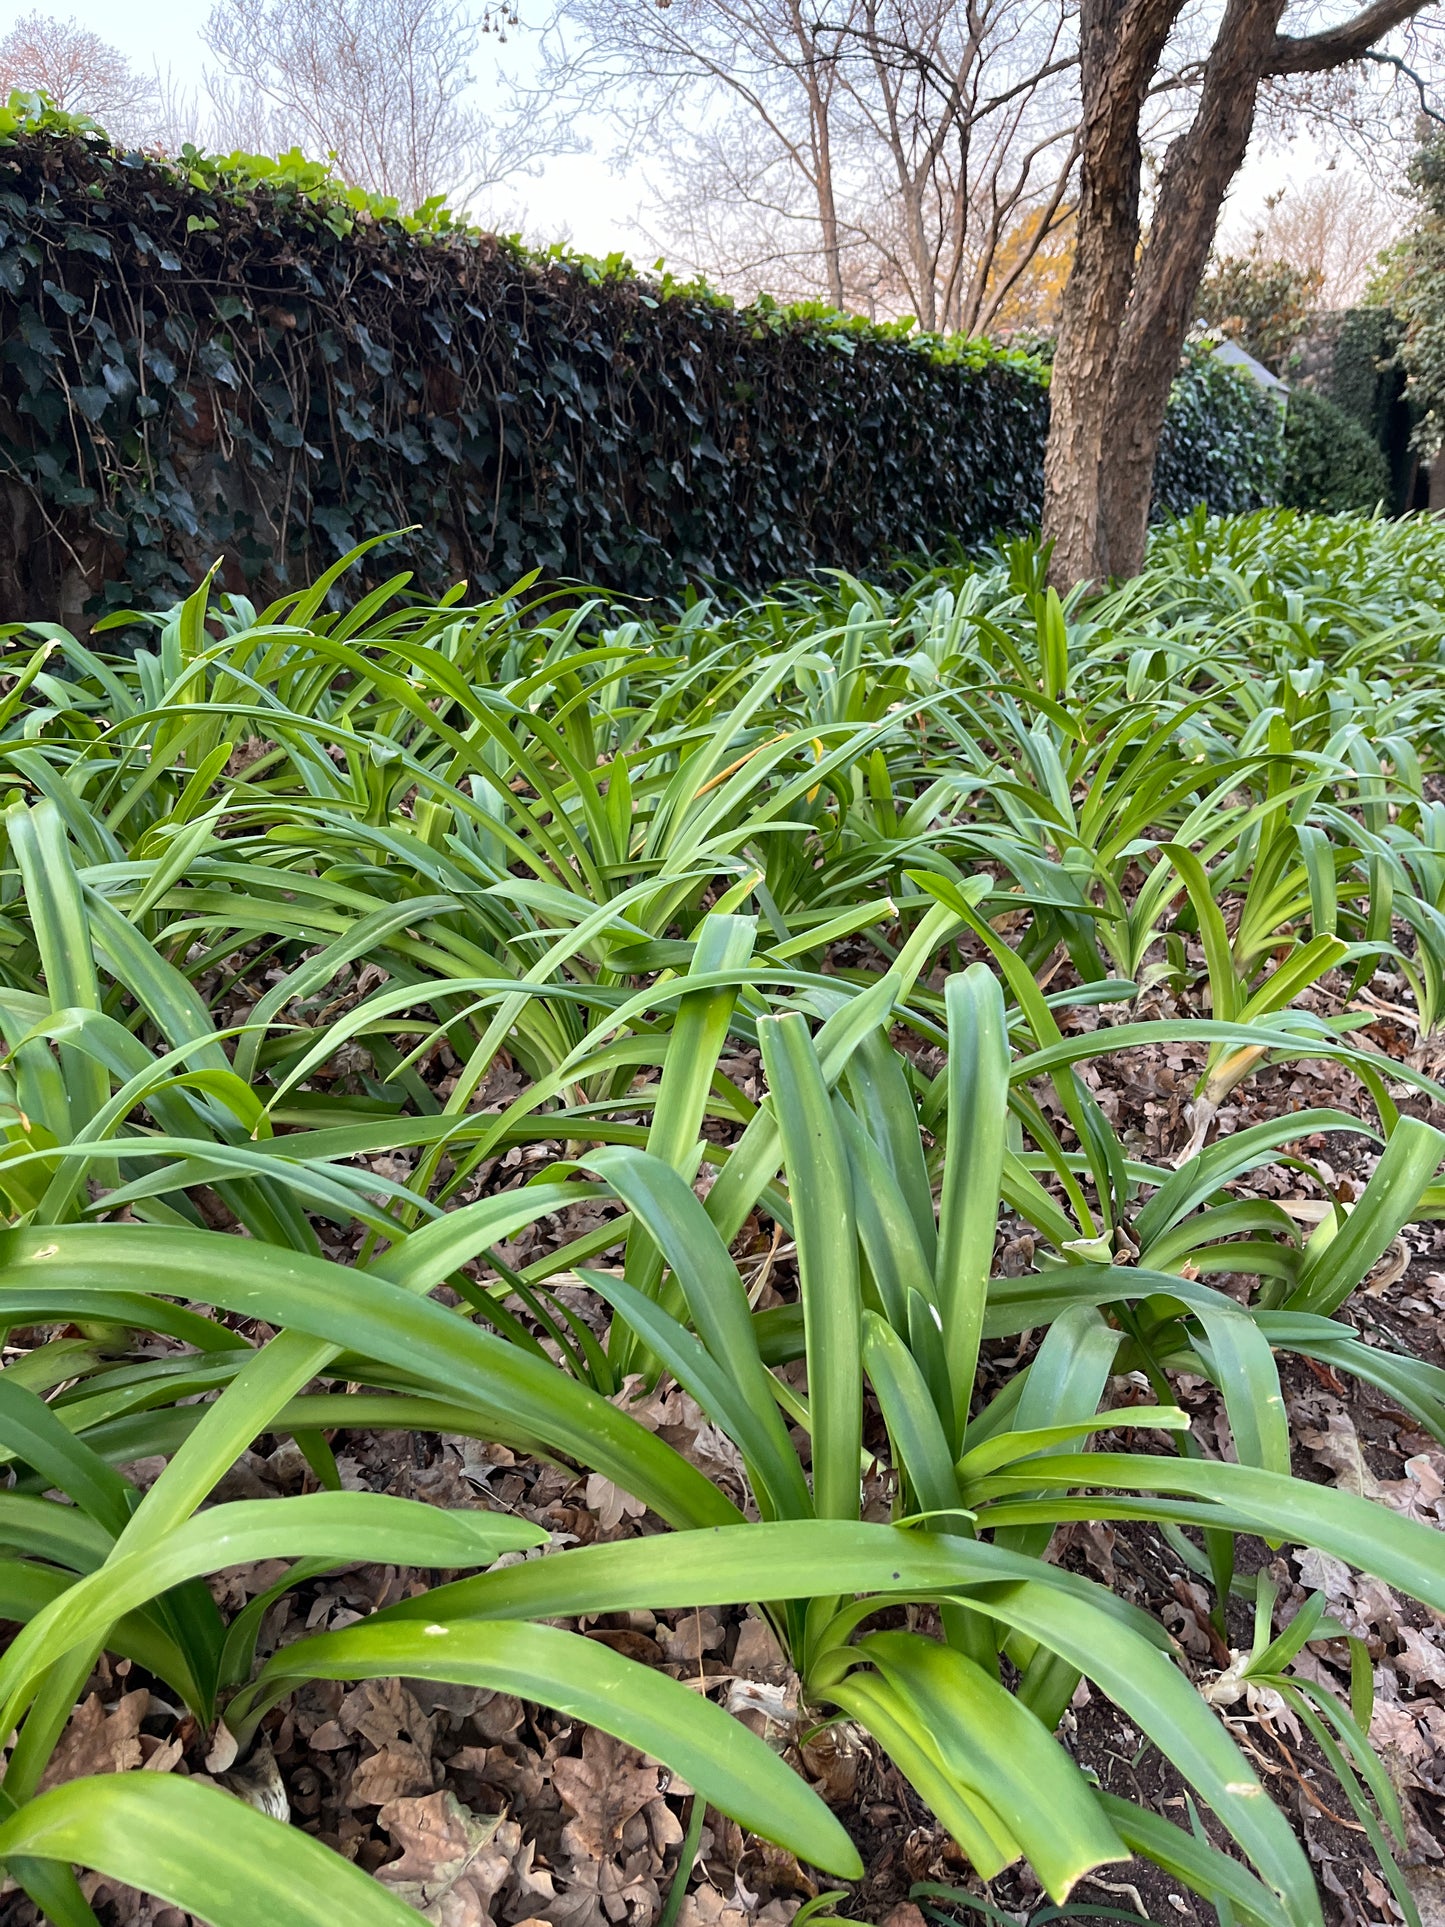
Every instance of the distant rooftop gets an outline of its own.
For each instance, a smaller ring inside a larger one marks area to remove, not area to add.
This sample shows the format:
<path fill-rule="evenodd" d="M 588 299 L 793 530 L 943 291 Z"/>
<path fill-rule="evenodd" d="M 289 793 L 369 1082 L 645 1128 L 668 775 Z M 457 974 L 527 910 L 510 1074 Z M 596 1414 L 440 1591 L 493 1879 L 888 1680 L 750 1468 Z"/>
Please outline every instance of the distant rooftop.
<path fill-rule="evenodd" d="M 1283 405 L 1287 397 L 1290 386 L 1230 338 L 1210 342 L 1214 355 L 1225 365 L 1243 370 L 1258 385 Z"/>

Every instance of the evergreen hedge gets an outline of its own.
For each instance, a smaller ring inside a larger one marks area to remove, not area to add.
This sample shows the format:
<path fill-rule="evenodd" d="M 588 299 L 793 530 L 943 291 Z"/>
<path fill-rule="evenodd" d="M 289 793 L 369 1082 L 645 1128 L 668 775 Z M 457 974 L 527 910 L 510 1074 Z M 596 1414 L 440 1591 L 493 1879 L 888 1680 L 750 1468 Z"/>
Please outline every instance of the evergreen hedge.
<path fill-rule="evenodd" d="M 1285 507 L 1332 513 L 1370 513 L 1383 503 L 1388 512 L 1394 493 L 1389 460 L 1367 428 L 1325 396 L 1300 386 L 1291 393 L 1285 425 L 1285 457 L 1280 499 Z"/>
<path fill-rule="evenodd" d="M 1048 371 L 1031 356 L 806 309 L 740 308 L 700 285 L 638 279 L 622 261 L 539 254 L 458 224 L 434 204 L 413 218 L 300 160 L 162 158 L 116 150 L 93 127 L 14 96 L 0 120 L 0 449 L 11 515 L 0 537 L 0 619 L 167 602 L 218 555 L 229 587 L 257 592 L 307 580 L 336 555 L 371 536 L 409 529 L 372 558 L 380 575 L 407 566 L 427 594 L 465 577 L 482 592 L 536 569 L 643 595 L 670 595 L 709 577 L 746 587 L 826 566 L 874 570 L 891 555 L 977 541 L 1038 520 Z M 1159 509 L 1246 509 L 1271 498 L 1278 438 L 1269 405 L 1235 377 L 1196 360 L 1182 374 L 1160 468 Z"/>

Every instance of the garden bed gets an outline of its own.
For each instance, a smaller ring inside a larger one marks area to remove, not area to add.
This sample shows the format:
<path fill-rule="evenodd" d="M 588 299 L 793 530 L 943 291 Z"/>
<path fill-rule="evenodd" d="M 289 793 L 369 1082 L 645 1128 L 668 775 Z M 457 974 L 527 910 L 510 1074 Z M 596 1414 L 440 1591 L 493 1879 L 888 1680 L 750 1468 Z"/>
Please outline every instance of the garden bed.
<path fill-rule="evenodd" d="M 749 1927 L 822 1911 L 873 1922 L 1100 1908 L 1170 1926 L 1226 1910 L 1295 1927 L 1429 1917 L 1443 1846 L 1445 1387 L 1441 1047 L 1445 904 L 1438 691 L 1445 661 L 1445 544 L 1432 525 L 1312 522 L 1285 515 L 1170 529 L 1139 584 L 1061 606 L 1031 549 L 876 589 L 848 581 L 646 625 L 616 607 L 292 600 L 262 615 L 202 591 L 127 656 L 15 634 L 1 703 L 12 786 L 1 941 L 8 1217 L 1 1254 L 6 1652 L 10 1871 L 66 1921 L 256 1920 L 276 1901 L 216 1886 L 218 1842 L 268 1841 L 298 1923 L 404 1902 L 444 1927 Z M 79 1781 L 92 1808 L 59 1837 L 37 1830 Z M 173 1796 L 210 1827 L 165 1858 Z M 41 1917 L 12 1886 L 6 1920 Z"/>

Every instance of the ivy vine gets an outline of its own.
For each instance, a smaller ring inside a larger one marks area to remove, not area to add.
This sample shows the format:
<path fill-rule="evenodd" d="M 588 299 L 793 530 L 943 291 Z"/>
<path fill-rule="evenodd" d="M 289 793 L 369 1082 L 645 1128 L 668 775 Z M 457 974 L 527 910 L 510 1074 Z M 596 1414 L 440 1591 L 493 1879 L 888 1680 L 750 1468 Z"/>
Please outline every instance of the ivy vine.
<path fill-rule="evenodd" d="M 414 216 L 345 187 L 301 156 L 167 159 L 115 149 L 90 125 L 13 102 L 0 119 L 0 465 L 19 533 L 0 555 L 0 618 L 169 601 L 219 555 L 228 587 L 254 592 L 300 581 L 367 537 L 406 530 L 369 559 L 387 575 L 405 567 L 428 595 L 462 578 L 488 592 L 534 569 L 643 596 L 674 596 L 708 578 L 750 587 L 823 566 L 872 569 L 890 555 L 977 541 L 1038 519 L 1048 371 L 1031 356 L 772 303 L 740 308 L 700 284 L 638 278 L 624 263 L 527 250 L 460 224 L 434 203 Z M 1268 408 L 1231 376 L 1191 367 L 1182 378 L 1160 473 L 1162 506 L 1251 507 L 1271 489 Z"/>

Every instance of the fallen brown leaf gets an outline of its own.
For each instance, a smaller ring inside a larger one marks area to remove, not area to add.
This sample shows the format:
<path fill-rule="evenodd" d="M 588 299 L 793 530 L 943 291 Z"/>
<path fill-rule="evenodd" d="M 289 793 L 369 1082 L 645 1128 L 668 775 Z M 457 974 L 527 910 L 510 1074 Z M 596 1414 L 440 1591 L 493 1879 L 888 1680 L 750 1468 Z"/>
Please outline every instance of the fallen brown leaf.
<path fill-rule="evenodd" d="M 779 1682 L 786 1676 L 787 1668 L 786 1656 L 774 1632 L 767 1622 L 759 1617 L 748 1616 L 739 1627 L 733 1663 L 735 1672 L 766 1681 Z"/>
<path fill-rule="evenodd" d="M 638 1518 L 646 1511 L 646 1504 L 599 1474 L 590 1474 L 587 1479 L 584 1490 L 585 1502 L 589 1510 L 594 1513 L 604 1532 L 614 1532 L 625 1518 Z"/>
<path fill-rule="evenodd" d="M 598 1859 L 610 1856 L 621 1845 L 624 1825 L 659 1797 L 658 1767 L 647 1764 L 639 1753 L 608 1735 L 589 1728 L 583 1734 L 581 1758 L 565 1757 L 553 1762 L 552 1779 L 561 1798 L 574 1816 L 564 1831 L 564 1841 L 572 1852 Z"/>
<path fill-rule="evenodd" d="M 73 1714 L 41 1778 L 39 1791 L 85 1776 L 129 1771 L 141 1767 L 143 1759 L 139 1736 L 141 1723 L 149 1708 L 150 1693 L 142 1689 L 125 1695 L 109 1713 L 98 1694 L 93 1693 Z"/>
<path fill-rule="evenodd" d="M 747 1907 L 741 1895 L 727 1898 L 711 1886 L 705 1885 L 685 1897 L 678 1915 L 678 1927 L 787 1927 L 801 1902 L 775 1899 L 759 1910 Z"/>
<path fill-rule="evenodd" d="M 438 1927 L 491 1927 L 490 1903 L 508 1879 L 520 1840 L 520 1827 L 497 1816 L 479 1816 L 464 1806 L 447 1790 L 425 1796 L 396 1799 L 383 1806 L 378 1821 L 403 1854 L 377 1871 L 377 1880 Z"/>
<path fill-rule="evenodd" d="M 434 1782 L 432 1765 L 429 1757 L 411 1741 L 397 1739 L 361 1761 L 356 1769 L 346 1796 L 347 1806 L 382 1805 L 431 1792 Z"/>

